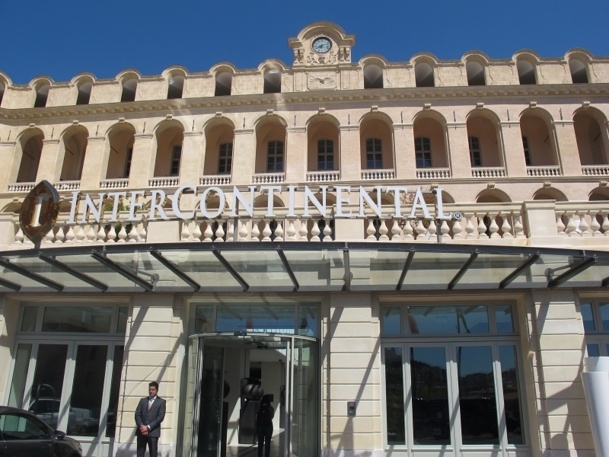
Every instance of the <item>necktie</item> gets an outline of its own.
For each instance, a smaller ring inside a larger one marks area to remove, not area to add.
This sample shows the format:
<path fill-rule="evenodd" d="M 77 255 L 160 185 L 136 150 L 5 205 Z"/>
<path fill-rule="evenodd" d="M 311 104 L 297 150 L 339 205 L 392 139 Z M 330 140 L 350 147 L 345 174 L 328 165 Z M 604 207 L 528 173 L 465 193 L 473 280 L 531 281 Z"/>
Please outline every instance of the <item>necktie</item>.
<path fill-rule="evenodd" d="M 148 410 L 150 410 L 154 400 L 154 398 L 150 398 L 148 404 Z"/>

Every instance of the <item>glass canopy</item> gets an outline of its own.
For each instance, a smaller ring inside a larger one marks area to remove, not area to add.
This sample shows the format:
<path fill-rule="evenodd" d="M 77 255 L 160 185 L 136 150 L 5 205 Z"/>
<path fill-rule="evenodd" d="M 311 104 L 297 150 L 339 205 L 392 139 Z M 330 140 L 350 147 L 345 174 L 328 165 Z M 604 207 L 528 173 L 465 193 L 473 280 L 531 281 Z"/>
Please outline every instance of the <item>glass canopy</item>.
<path fill-rule="evenodd" d="M 221 245 L 201 243 L 96 246 L 61 248 L 48 248 L 0 252 L 0 291 L 27 292 L 212 292 L 321 292 L 391 290 L 462 290 L 573 287 L 606 287 L 609 283 L 609 252 L 511 247 L 432 244 L 358 243 L 308 243 L 283 242 L 279 243 L 225 243 Z"/>

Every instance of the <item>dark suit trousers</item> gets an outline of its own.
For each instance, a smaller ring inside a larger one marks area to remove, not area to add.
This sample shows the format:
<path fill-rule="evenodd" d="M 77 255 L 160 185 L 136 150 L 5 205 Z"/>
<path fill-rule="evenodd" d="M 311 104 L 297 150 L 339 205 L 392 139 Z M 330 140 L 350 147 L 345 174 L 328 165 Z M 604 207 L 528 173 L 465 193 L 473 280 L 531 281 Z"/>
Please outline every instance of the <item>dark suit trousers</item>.
<path fill-rule="evenodd" d="M 158 449 L 158 443 L 159 437 L 142 436 L 139 432 L 137 435 L 137 457 L 145 457 L 146 447 L 148 447 L 150 457 L 157 457 Z"/>

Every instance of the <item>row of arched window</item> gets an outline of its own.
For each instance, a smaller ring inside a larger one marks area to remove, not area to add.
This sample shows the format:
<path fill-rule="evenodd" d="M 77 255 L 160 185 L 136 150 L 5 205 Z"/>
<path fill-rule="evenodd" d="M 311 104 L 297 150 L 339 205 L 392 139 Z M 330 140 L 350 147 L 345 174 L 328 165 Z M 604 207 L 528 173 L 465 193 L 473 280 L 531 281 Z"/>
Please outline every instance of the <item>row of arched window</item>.
<path fill-rule="evenodd" d="M 517 154 L 516 145 L 510 144 L 510 150 L 505 151 L 502 128 L 495 114 L 489 109 L 476 109 L 466 118 L 467 138 L 472 171 L 478 168 L 502 170 L 497 176 L 506 176 L 506 154 Z M 558 140 L 550 114 L 540 108 L 529 108 L 520 117 L 520 130 L 522 137 L 521 157 L 527 167 L 555 168 L 557 175 L 561 174 Z M 426 109 L 416 116 L 413 124 L 414 160 L 417 169 L 449 169 L 455 159 L 451 158 L 447 123 L 440 113 Z M 376 112 L 367 114 L 360 123 L 360 169 L 365 170 L 395 170 L 396 157 L 405 146 L 395 144 L 391 120 L 385 113 Z M 339 123 L 332 115 L 315 115 L 307 125 L 306 171 L 311 173 L 341 170 L 340 132 Z M 284 173 L 289 165 L 287 158 L 287 124 L 279 115 L 265 115 L 255 127 L 256 154 L 254 174 Z M 572 120 L 581 166 L 600 166 L 609 164 L 609 139 L 604 114 L 592 107 L 578 110 Z M 221 117 L 212 119 L 204 128 L 205 146 L 202 175 L 231 175 L 233 169 L 235 126 L 229 119 Z M 180 176 L 185 125 L 175 119 L 162 122 L 156 127 L 152 146 L 155 150 L 153 177 Z M 125 179 L 130 175 L 136 130 L 133 125 L 122 121 L 108 131 L 104 153 L 106 158 L 105 179 Z M 33 182 L 39 179 L 38 170 L 43 147 L 44 133 L 36 128 L 29 128 L 18 138 L 10 182 Z M 81 179 L 89 133 L 85 126 L 77 125 L 67 129 L 59 138 L 64 160 L 59 180 L 72 181 Z"/>

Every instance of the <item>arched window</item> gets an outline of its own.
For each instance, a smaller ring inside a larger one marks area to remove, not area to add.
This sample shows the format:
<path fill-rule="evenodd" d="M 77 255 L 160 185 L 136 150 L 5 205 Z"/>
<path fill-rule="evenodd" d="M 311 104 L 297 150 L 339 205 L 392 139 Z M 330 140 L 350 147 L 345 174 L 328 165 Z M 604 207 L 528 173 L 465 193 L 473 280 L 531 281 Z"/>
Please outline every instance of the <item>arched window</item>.
<path fill-rule="evenodd" d="M 468 82 L 469 86 L 481 85 L 485 85 L 485 72 L 484 67 L 479 63 L 474 61 L 470 61 L 466 63 L 466 67 Z"/>
<path fill-rule="evenodd" d="M 479 138 L 474 136 L 469 136 L 468 138 L 470 155 L 471 167 L 482 167 L 482 157 Z"/>
<path fill-rule="evenodd" d="M 232 87 L 232 74 L 228 72 L 224 72 L 217 75 L 216 78 L 215 92 L 215 96 L 230 96 Z"/>
<path fill-rule="evenodd" d="M 584 62 L 580 60 L 572 57 L 569 61 L 569 65 L 572 81 L 575 84 L 584 83 L 584 84 L 589 82 L 587 71 L 587 66 Z"/>
<path fill-rule="evenodd" d="M 383 88 L 383 72 L 382 68 L 374 64 L 369 64 L 364 69 L 364 89 L 379 88 Z"/>
<path fill-rule="evenodd" d="M 269 141 L 267 147 L 267 172 L 282 172 L 284 167 L 283 163 L 284 159 L 284 141 Z"/>
<path fill-rule="evenodd" d="M 383 169 L 382 154 L 382 142 L 380 138 L 367 138 L 366 141 L 366 155 L 367 169 Z"/>
<path fill-rule="evenodd" d="M 434 70 L 432 66 L 427 63 L 422 62 L 415 65 L 415 71 L 416 87 L 435 87 L 434 74 Z"/>
<path fill-rule="evenodd" d="M 167 98 L 170 99 L 177 99 L 182 98 L 183 94 L 184 77 L 180 75 L 172 75 L 169 80 Z"/>
<path fill-rule="evenodd" d="M 85 105 L 89 104 L 90 100 L 92 86 L 92 82 L 88 81 L 78 84 L 78 92 L 76 104 L 79 105 Z"/>
<path fill-rule="evenodd" d="M 416 167 L 419 168 L 432 168 L 431 150 L 431 142 L 429 138 L 425 137 L 416 137 L 415 140 L 415 145 Z"/>
<path fill-rule="evenodd" d="M 122 88 L 121 98 L 121 102 L 128 102 L 135 101 L 136 92 L 138 81 L 136 78 L 131 78 L 123 81 Z"/>
<path fill-rule="evenodd" d="M 34 104 L 34 107 L 44 107 L 46 106 L 50 85 L 46 83 L 43 83 L 36 88 L 36 96 Z"/>
<path fill-rule="evenodd" d="M 265 94 L 272 93 L 281 93 L 281 72 L 276 69 L 272 69 L 265 72 L 264 77 L 264 86 L 263 90 Z M 230 90 L 228 94 L 230 96 Z"/>
<path fill-rule="evenodd" d="M 527 60 L 522 59 L 517 61 L 517 67 L 519 79 L 519 83 L 522 85 L 532 85 L 537 84 L 536 76 L 535 71 L 535 67 L 532 63 Z"/>

